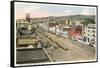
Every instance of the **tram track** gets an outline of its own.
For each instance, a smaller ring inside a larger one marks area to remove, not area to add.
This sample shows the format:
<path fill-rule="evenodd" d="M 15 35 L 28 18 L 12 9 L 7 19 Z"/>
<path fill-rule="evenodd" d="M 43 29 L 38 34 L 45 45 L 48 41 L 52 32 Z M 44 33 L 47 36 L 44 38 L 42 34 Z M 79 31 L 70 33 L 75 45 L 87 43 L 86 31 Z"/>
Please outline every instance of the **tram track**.
<path fill-rule="evenodd" d="M 39 33 L 40 33 L 45 37 L 47 38 L 49 42 L 55 44 L 56 45 L 62 49 L 67 51 L 69 49 L 62 46 L 62 45 L 55 41 L 55 39 L 49 36 L 48 36 L 45 34 L 39 31 Z"/>

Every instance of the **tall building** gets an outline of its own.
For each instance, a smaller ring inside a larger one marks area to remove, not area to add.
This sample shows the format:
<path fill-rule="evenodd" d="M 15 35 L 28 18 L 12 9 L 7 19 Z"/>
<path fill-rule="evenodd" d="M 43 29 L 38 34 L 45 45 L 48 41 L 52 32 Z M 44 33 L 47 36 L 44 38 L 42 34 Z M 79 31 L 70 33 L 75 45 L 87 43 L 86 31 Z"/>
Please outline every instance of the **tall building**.
<path fill-rule="evenodd" d="M 26 21 L 29 22 L 30 22 L 30 14 L 28 13 L 26 13 Z"/>

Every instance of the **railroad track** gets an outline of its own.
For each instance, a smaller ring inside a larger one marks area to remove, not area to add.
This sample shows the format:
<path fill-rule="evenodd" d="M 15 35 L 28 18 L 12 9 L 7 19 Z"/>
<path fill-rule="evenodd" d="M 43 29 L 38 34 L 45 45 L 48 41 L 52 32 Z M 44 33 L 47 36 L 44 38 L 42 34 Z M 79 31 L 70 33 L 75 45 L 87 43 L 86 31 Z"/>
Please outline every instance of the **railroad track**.
<path fill-rule="evenodd" d="M 40 33 L 45 37 L 48 39 L 49 43 L 59 46 L 60 48 L 67 51 L 69 49 L 64 47 L 61 45 L 61 44 L 56 41 L 55 40 L 54 38 L 49 35 L 46 34 L 40 31 L 38 32 Z"/>
<path fill-rule="evenodd" d="M 62 59 L 57 59 L 59 58 L 57 57 L 63 54 L 64 56 L 64 53 L 68 50 L 70 49 L 66 48 L 65 48 L 60 44 L 56 41 L 55 40 L 55 39 L 49 36 L 48 35 L 48 34 L 43 33 L 40 31 L 38 31 L 38 33 L 40 37 L 44 37 L 47 42 L 48 40 L 48 44 L 52 45 L 51 46 L 47 48 L 44 47 L 43 49 L 46 54 L 51 62 L 60 61 L 58 60 L 63 60 L 63 58 L 65 58 L 65 56 L 63 57 L 59 57 Z M 59 49 L 60 52 L 58 56 L 58 54 L 56 55 L 57 54 L 52 54 L 52 53 L 56 53 Z M 50 49 L 50 47 L 51 47 L 51 48 Z M 52 48 L 53 48 L 53 49 L 52 50 Z M 53 52 L 53 51 L 54 51 L 55 52 Z"/>

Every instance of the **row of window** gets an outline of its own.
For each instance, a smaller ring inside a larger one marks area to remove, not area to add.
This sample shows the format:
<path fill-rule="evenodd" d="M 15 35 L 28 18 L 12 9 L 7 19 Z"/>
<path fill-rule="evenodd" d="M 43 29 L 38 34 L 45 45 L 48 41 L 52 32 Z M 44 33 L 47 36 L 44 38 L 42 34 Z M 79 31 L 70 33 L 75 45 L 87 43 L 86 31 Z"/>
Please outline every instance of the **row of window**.
<path fill-rule="evenodd" d="M 90 31 L 92 30 L 88 30 L 88 32 L 92 32 L 95 33 L 97 31 L 94 30 Z"/>

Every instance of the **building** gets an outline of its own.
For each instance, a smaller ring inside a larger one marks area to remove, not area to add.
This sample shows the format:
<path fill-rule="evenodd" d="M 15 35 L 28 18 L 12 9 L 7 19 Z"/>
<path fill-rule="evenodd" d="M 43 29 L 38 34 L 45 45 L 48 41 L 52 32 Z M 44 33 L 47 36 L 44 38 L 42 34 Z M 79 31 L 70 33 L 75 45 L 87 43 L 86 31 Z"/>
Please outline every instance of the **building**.
<path fill-rule="evenodd" d="M 75 26 L 82 25 L 81 22 L 83 20 L 69 20 L 69 25 L 71 26 Z"/>
<path fill-rule="evenodd" d="M 71 34 L 69 34 L 70 32 L 70 26 L 64 26 L 62 32 L 62 36 L 67 37 Z"/>
<path fill-rule="evenodd" d="M 30 22 L 31 18 L 30 20 L 30 14 L 28 13 L 26 13 L 26 21 L 29 22 Z"/>
<path fill-rule="evenodd" d="M 82 36 L 82 26 L 72 26 L 70 29 L 70 37 L 73 38 L 77 38 L 78 36 Z"/>
<path fill-rule="evenodd" d="M 49 23 L 49 27 L 48 28 L 49 32 L 53 33 L 57 33 L 56 32 L 57 23 Z"/>
<path fill-rule="evenodd" d="M 70 26 L 70 20 L 68 18 L 66 21 L 65 19 L 65 24 L 66 26 Z"/>
<path fill-rule="evenodd" d="M 90 42 L 94 42 L 95 44 L 96 40 L 96 24 L 88 24 L 88 25 L 84 27 L 84 42 L 86 42 L 86 44 L 90 44 Z M 95 45 L 94 46 L 95 48 Z"/>

